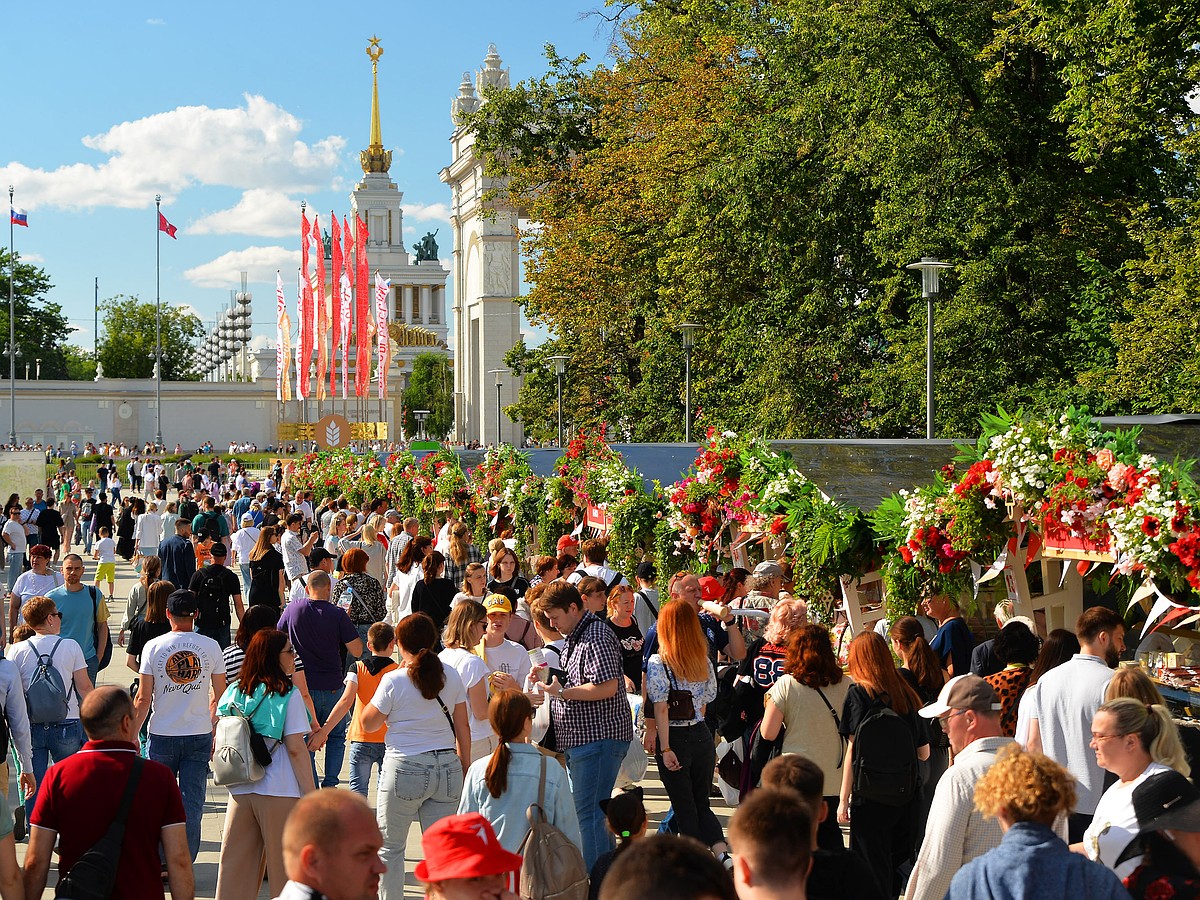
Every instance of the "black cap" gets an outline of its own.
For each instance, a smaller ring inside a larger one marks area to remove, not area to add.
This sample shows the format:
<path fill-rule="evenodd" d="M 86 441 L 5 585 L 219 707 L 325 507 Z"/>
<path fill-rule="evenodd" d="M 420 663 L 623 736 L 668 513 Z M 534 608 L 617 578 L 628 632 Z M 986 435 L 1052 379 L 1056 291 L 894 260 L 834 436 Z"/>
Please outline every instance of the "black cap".
<path fill-rule="evenodd" d="M 317 547 L 308 554 L 308 562 L 311 569 L 316 570 L 323 561 L 329 559 L 338 559 L 335 555 L 331 553 L 323 547 Z"/>
<path fill-rule="evenodd" d="M 198 611 L 198 601 L 195 593 L 189 590 L 183 589 L 172 592 L 167 599 L 167 612 L 172 615 L 179 616 L 190 616 Z"/>
<path fill-rule="evenodd" d="M 656 579 L 657 575 L 655 566 L 653 562 L 648 560 L 644 560 L 638 564 L 636 571 L 636 577 L 648 581 L 652 581 Z"/>
<path fill-rule="evenodd" d="M 227 549 L 222 542 L 216 541 L 213 545 L 210 551 L 213 557 L 225 557 L 227 554 Z"/>
<path fill-rule="evenodd" d="M 1188 832 L 1200 832 L 1200 792 L 1186 777 L 1173 770 L 1151 775 L 1135 788 L 1132 795 L 1132 802 L 1141 832 L 1170 829 Z"/>

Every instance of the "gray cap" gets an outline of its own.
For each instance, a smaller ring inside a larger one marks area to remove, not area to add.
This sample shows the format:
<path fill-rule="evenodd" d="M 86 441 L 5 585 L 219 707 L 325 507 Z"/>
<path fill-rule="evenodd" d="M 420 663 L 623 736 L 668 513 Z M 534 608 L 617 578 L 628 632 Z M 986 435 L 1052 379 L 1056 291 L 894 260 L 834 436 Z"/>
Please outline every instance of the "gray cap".
<path fill-rule="evenodd" d="M 783 578 L 783 571 L 777 562 L 769 560 L 757 564 L 751 574 L 755 576 L 761 576 L 769 578 Z"/>

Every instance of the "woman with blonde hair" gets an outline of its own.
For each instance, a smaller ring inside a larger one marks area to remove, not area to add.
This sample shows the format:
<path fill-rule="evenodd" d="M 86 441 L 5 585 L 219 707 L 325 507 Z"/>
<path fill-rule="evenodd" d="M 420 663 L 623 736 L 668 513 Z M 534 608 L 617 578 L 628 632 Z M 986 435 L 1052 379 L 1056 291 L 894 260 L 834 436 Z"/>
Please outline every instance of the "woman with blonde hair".
<path fill-rule="evenodd" d="M 473 762 L 466 776 L 458 813 L 478 812 L 491 822 L 501 845 L 510 852 L 517 852 L 529 829 L 527 810 L 539 801 L 539 793 L 544 792 L 543 810 L 548 822 L 558 828 L 578 847 L 582 848 L 582 839 L 568 777 L 562 766 L 552 762 L 529 742 L 533 724 L 533 709 L 529 699 L 519 691 L 503 690 L 494 695 L 489 704 L 489 723 L 499 740 L 491 755 Z"/>
<path fill-rule="evenodd" d="M 1147 674 L 1140 667 L 1124 666 L 1116 669 L 1105 691 L 1104 700 L 1109 701 L 1124 697 L 1133 698 L 1149 706 L 1166 705 L 1157 687 Z"/>
<path fill-rule="evenodd" d="M 496 739 L 488 720 L 488 684 L 489 668 L 486 662 L 473 652 L 482 639 L 486 628 L 486 613 L 481 603 L 469 599 L 458 603 L 451 611 L 443 636 L 444 648 L 438 655 L 442 662 L 454 668 L 462 679 L 467 695 L 467 708 L 471 737 L 471 761 L 477 760 L 491 753 L 496 745 Z"/>
<path fill-rule="evenodd" d="M 367 554 L 368 560 L 366 572 L 374 578 L 382 585 L 385 580 L 384 568 L 385 558 L 385 548 L 383 544 L 378 538 L 376 528 L 368 521 L 357 531 L 339 541 L 339 552 L 343 554 L 352 549 L 361 549 Z"/>
<path fill-rule="evenodd" d="M 621 650 L 625 693 L 635 694 L 640 693 L 643 657 L 644 637 L 633 614 L 636 599 L 632 588 L 627 583 L 612 587 L 607 598 L 607 615 L 606 623 L 616 634 Z"/>
<path fill-rule="evenodd" d="M 716 677 L 708 652 L 709 646 L 695 608 L 684 600 L 673 600 L 662 608 L 657 622 L 658 651 L 648 658 L 646 673 L 646 693 L 657 728 L 655 753 L 660 779 L 671 801 L 678 833 L 700 840 L 720 857 L 728 851 L 720 823 L 711 809 L 709 794 L 715 763 L 715 747 L 712 734 L 704 721 L 705 707 L 716 697 Z"/>
<path fill-rule="evenodd" d="M 974 805 L 985 817 L 997 819 L 1004 834 L 999 846 L 966 863 L 954 876 L 947 896 L 960 900 L 1014 900 L 1031 897 L 1087 898 L 1091 900 L 1124 900 L 1128 895 L 1113 873 L 1072 852 L 1053 830 L 1057 821 L 1073 810 L 1076 796 L 1074 778 L 1062 767 L 1042 754 L 1024 752 L 1015 744 L 1001 750 L 996 761 L 981 777 L 975 787 Z"/>
<path fill-rule="evenodd" d="M 473 562 L 468 564 L 465 569 L 460 588 L 452 600 L 452 605 L 456 605 L 464 600 L 472 600 L 481 603 L 486 594 L 486 584 L 487 578 L 486 571 L 482 563 Z"/>
<path fill-rule="evenodd" d="M 1121 878 L 1128 877 L 1140 862 L 1140 855 L 1118 862 L 1127 846 L 1140 833 L 1132 797 L 1135 788 L 1152 775 L 1172 769 L 1187 777 L 1191 774 L 1177 730 L 1166 707 L 1159 703 L 1152 706 L 1129 696 L 1103 702 L 1093 718 L 1091 746 L 1099 766 L 1117 776 L 1118 780 L 1105 791 L 1098 804 L 1092 822 L 1085 831 L 1082 843 L 1072 848 L 1113 870 Z"/>
<path fill-rule="evenodd" d="M 138 673 L 143 649 L 150 640 L 168 633 L 171 629 L 166 614 L 166 606 L 167 598 L 175 589 L 171 582 L 159 580 L 150 585 L 146 595 L 147 600 L 142 613 L 135 617 L 130 627 L 130 635 L 127 650 L 127 665 L 133 672 Z M 146 561 L 156 560 L 156 557 L 149 557 Z"/>
<path fill-rule="evenodd" d="M 451 581 L 456 586 L 464 582 L 467 568 L 472 564 L 478 564 L 482 562 L 482 556 L 478 548 L 473 544 L 471 530 L 465 523 L 459 522 L 454 525 L 450 531 L 446 560 L 445 577 Z"/>

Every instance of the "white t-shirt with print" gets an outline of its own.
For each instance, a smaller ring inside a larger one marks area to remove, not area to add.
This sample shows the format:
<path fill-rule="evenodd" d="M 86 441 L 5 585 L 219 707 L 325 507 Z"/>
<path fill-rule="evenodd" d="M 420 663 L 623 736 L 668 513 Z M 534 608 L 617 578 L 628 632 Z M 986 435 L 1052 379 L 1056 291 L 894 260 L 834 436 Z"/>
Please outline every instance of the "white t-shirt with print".
<path fill-rule="evenodd" d="M 527 651 L 519 644 L 505 639 L 498 647 L 484 647 L 488 672 L 504 672 L 513 676 L 522 686 L 532 667 Z"/>
<path fill-rule="evenodd" d="M 76 641 L 53 634 L 39 634 L 13 645 L 9 657 L 20 671 L 23 687 L 27 691 L 37 667 L 39 654 L 50 654 L 53 649 L 53 665 L 60 675 L 68 695 L 68 708 L 66 720 L 79 719 L 79 697 L 73 686 L 74 672 L 88 668 L 82 650 Z M 55 645 L 61 640 L 55 651 Z"/>
<path fill-rule="evenodd" d="M 453 667 L 463 680 L 465 690 L 469 692 L 473 687 L 489 675 L 488 665 L 478 656 L 462 648 L 444 648 L 438 656 L 446 664 Z M 468 701 L 467 710 L 472 742 L 486 739 L 493 734 L 490 722 L 486 719 L 481 720 L 476 718 Z"/>
<path fill-rule="evenodd" d="M 189 736 L 211 733 L 213 729 L 210 707 L 212 692 L 211 678 L 215 674 L 224 675 L 225 670 L 220 646 L 215 640 L 192 631 L 167 633 L 148 642 L 143 650 L 139 673 L 153 675 L 154 682 L 153 701 L 149 732 L 165 736 Z"/>
<path fill-rule="evenodd" d="M 462 679 L 452 666 L 443 664 L 445 683 L 439 696 L 446 709 L 445 713 L 436 700 L 426 700 L 412 681 L 405 667 L 392 670 L 384 675 L 370 703 L 386 717 L 387 727 L 385 738 L 386 754 L 393 757 L 415 755 L 436 750 L 454 749 L 455 736 L 446 712 L 452 717 L 456 705 L 466 702 L 466 694 Z"/>

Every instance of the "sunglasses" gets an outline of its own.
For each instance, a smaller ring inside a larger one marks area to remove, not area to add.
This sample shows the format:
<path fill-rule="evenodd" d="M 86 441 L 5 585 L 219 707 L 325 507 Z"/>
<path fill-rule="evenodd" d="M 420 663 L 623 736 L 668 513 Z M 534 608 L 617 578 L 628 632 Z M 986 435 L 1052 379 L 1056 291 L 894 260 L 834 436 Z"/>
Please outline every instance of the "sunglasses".
<path fill-rule="evenodd" d="M 63 612 L 58 611 L 48 614 L 48 618 L 57 618 L 61 620 L 63 617 Z"/>

